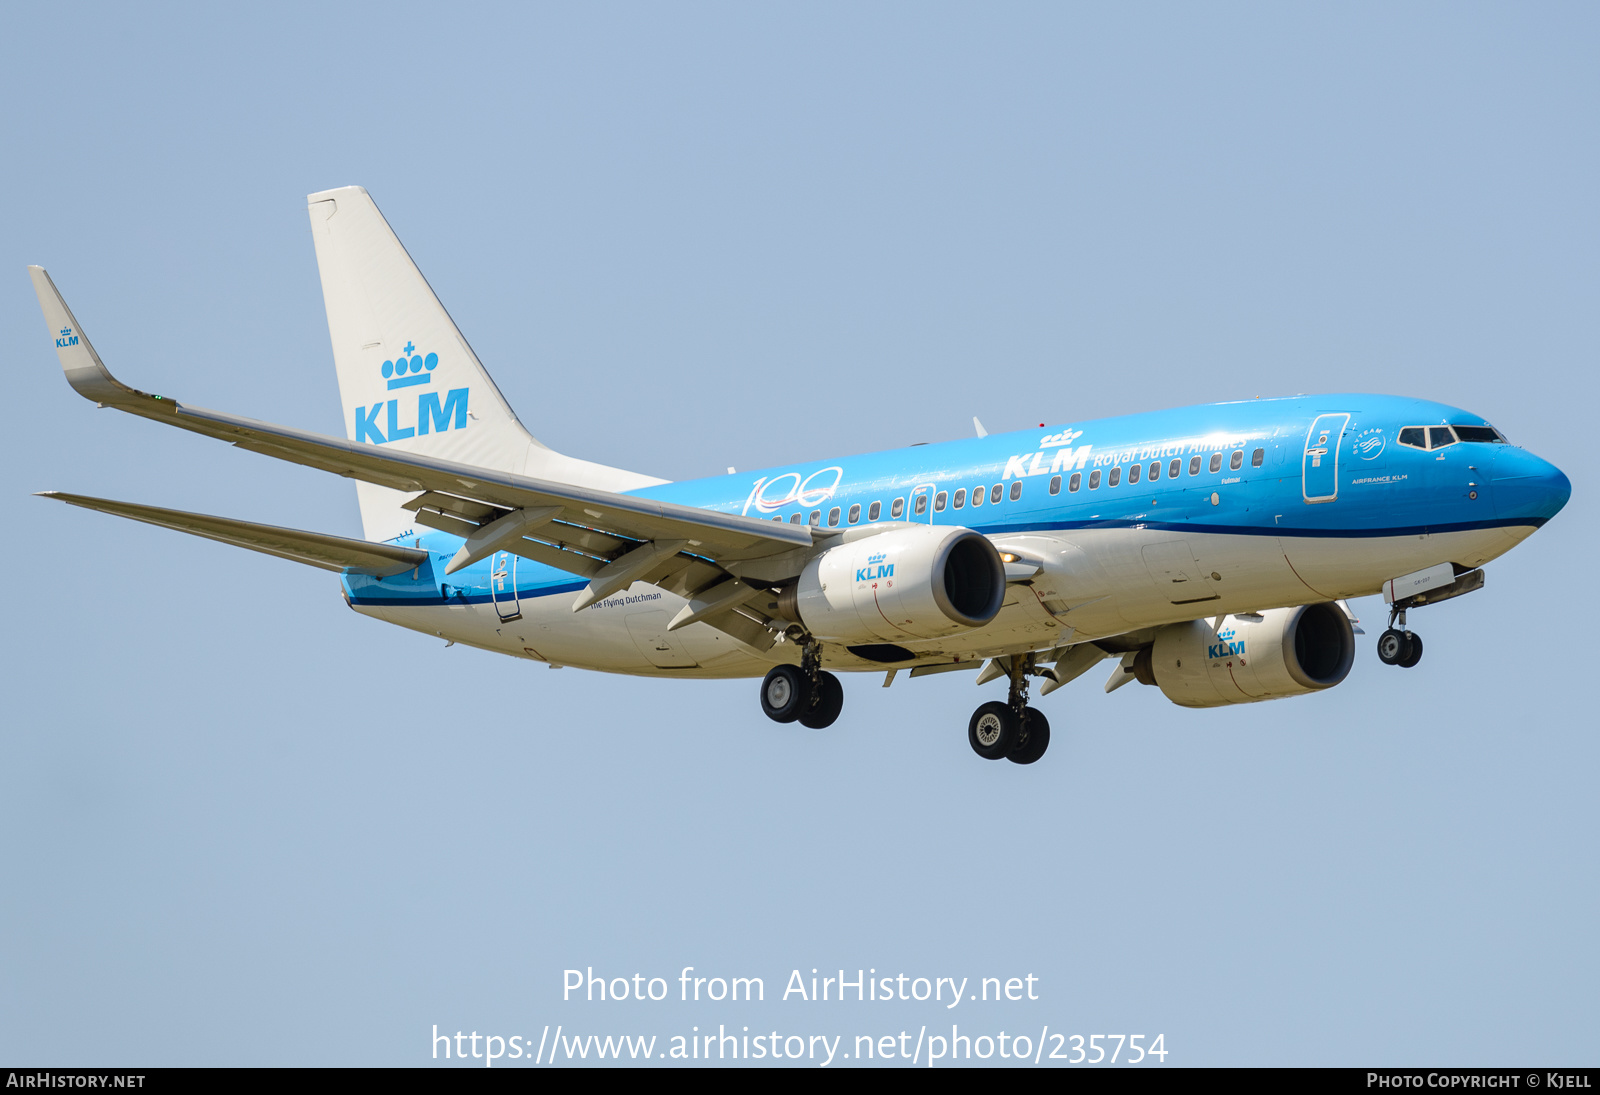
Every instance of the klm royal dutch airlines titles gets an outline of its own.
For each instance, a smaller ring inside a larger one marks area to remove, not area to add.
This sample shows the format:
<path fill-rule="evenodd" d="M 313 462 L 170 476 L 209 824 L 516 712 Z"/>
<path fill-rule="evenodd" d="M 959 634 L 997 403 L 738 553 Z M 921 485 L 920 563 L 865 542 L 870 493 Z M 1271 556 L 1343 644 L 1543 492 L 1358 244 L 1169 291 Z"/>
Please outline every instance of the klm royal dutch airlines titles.
<path fill-rule="evenodd" d="M 1484 568 L 1556 515 L 1571 494 L 1567 477 L 1472 413 L 1440 403 L 1382 395 L 1345 394 L 1194 407 L 990 436 L 678 483 L 554 453 L 525 430 L 364 189 L 352 187 L 312 194 L 307 201 L 348 434 L 343 440 L 196 407 L 126 386 L 107 371 L 44 269 L 29 268 L 60 362 L 73 389 L 94 402 L 356 480 L 365 537 L 361 540 L 70 494 L 46 496 L 335 571 L 354 612 L 533 662 L 665 677 L 758 677 L 767 716 L 819 729 L 835 722 L 844 702 L 837 672 L 972 673 L 979 685 L 1003 681 L 1006 698 L 980 704 L 968 722 L 968 741 L 980 757 L 1030 764 L 1045 754 L 1051 729 L 1028 693 L 1045 695 L 1110 660 L 1109 691 L 1135 680 L 1190 708 L 1291 697 L 1339 685 L 1352 667 L 1359 632 L 1345 599 L 1382 592 L 1391 613 L 1376 649 L 1383 663 L 1410 668 L 1423 653 L 1407 612 L 1482 588 Z"/>

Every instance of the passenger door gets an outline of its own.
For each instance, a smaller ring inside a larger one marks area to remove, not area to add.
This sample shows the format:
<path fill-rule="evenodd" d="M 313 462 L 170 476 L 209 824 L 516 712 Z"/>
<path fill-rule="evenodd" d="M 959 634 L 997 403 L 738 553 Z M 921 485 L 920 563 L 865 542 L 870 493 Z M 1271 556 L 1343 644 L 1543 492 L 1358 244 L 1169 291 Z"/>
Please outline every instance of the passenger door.
<path fill-rule="evenodd" d="M 1337 499 L 1339 455 L 1345 429 L 1350 417 L 1350 413 L 1322 414 L 1313 423 L 1307 435 L 1303 451 L 1302 479 L 1304 500 L 1309 504 L 1331 502 Z"/>

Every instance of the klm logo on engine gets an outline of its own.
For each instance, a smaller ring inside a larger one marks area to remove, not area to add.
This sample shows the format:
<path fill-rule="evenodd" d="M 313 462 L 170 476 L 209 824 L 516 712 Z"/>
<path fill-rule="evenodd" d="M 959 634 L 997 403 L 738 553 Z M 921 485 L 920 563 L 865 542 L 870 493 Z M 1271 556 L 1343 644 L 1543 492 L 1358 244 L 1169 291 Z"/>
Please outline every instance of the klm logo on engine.
<path fill-rule="evenodd" d="M 59 335 L 56 339 L 56 344 L 57 348 L 65 348 L 78 345 L 80 340 L 70 327 L 60 328 Z"/>
<path fill-rule="evenodd" d="M 1245 654 L 1245 642 L 1242 638 L 1235 640 L 1236 632 L 1232 627 L 1217 633 L 1218 643 L 1208 645 L 1207 658 L 1220 658 L 1234 656 L 1241 656 Z"/>
<path fill-rule="evenodd" d="M 894 574 L 894 564 L 884 562 L 887 553 L 879 553 L 869 556 L 866 567 L 857 568 L 854 579 L 859 582 L 870 581 L 882 578 L 892 578 Z"/>
<path fill-rule="evenodd" d="M 357 442 L 387 443 L 454 429 L 465 429 L 467 424 L 469 388 L 450 389 L 442 399 L 437 391 L 423 391 L 416 394 L 414 403 L 404 395 L 367 406 L 361 404 L 355 408 L 354 434 Z M 379 370 L 389 391 L 431 385 L 440 360 L 436 353 L 416 354 L 414 345 L 409 341 L 398 358 L 384 361 Z"/>

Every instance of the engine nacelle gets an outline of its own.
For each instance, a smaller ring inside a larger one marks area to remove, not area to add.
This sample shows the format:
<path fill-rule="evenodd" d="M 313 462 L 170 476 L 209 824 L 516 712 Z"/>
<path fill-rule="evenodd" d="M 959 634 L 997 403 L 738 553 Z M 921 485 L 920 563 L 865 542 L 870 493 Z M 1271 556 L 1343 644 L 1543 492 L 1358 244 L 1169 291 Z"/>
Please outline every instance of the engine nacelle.
<path fill-rule="evenodd" d="M 816 638 L 852 644 L 892 643 L 949 636 L 988 624 L 999 612 L 1005 593 L 1005 570 L 997 550 L 985 536 L 963 527 L 921 525 L 862 536 L 824 551 L 806 565 L 794 590 L 794 607 L 802 623 Z"/>
<path fill-rule="evenodd" d="M 1330 688 L 1344 681 L 1354 663 L 1355 647 L 1353 628 L 1346 614 L 1336 604 L 1324 603 L 1266 611 L 1258 616 L 1227 616 L 1216 630 L 1209 619 L 1161 627 L 1148 654 L 1148 666 L 1134 665 L 1142 681 L 1147 671 L 1169 699 L 1185 707 L 1212 707 L 1287 697 Z"/>

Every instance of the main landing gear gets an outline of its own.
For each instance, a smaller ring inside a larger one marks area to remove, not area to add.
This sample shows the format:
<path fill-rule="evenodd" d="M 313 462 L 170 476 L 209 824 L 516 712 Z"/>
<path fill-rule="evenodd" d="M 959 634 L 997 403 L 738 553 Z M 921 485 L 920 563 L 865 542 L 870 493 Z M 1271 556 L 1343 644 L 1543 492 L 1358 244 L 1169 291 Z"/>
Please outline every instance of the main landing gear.
<path fill-rule="evenodd" d="M 844 697 L 842 685 L 836 676 L 820 669 L 820 646 L 810 641 L 803 648 L 801 666 L 777 665 L 767 673 L 761 688 L 761 705 L 768 717 L 780 723 L 797 722 L 811 729 L 822 729 L 831 725 L 841 713 Z"/>
<path fill-rule="evenodd" d="M 1397 665 L 1403 668 L 1411 668 L 1418 664 L 1423 654 L 1423 644 L 1420 636 L 1406 628 L 1406 609 L 1397 607 L 1391 611 L 1389 626 L 1378 638 L 1377 650 L 1380 661 L 1387 665 Z"/>
<path fill-rule="evenodd" d="M 992 701 L 979 706 L 969 722 L 969 744 L 980 757 L 990 760 L 1008 759 L 1017 764 L 1031 764 L 1040 759 L 1048 748 L 1050 737 L 1049 724 L 1043 713 L 1027 705 L 1029 678 L 1032 671 L 1032 655 L 1013 657 L 1008 702 Z"/>

